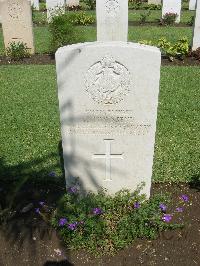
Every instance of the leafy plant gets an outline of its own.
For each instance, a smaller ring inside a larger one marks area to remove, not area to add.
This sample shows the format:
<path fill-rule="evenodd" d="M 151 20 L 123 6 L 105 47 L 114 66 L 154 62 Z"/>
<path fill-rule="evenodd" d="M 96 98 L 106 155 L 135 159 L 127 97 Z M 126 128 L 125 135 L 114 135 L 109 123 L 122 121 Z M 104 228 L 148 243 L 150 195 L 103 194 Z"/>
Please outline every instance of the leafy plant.
<path fill-rule="evenodd" d="M 46 11 L 46 3 L 44 2 L 40 2 L 39 7 L 40 5 L 40 11 L 44 11 L 42 12 Z"/>
<path fill-rule="evenodd" d="M 83 2 L 87 5 L 90 10 L 95 10 L 96 6 L 96 0 L 83 0 Z"/>
<path fill-rule="evenodd" d="M 150 16 L 151 12 L 150 10 L 141 14 L 140 15 L 140 19 L 139 20 L 141 24 L 146 22 L 147 18 Z"/>
<path fill-rule="evenodd" d="M 161 24 L 168 25 L 172 25 L 174 24 L 176 20 L 178 15 L 175 13 L 167 13 L 165 14 L 164 14 L 162 19 L 161 20 Z"/>
<path fill-rule="evenodd" d="M 71 22 L 75 25 L 81 25 L 85 26 L 86 25 L 92 24 L 96 21 L 95 20 L 94 16 L 88 15 L 84 12 L 74 12 L 72 16 L 71 17 Z"/>
<path fill-rule="evenodd" d="M 51 34 L 51 48 L 50 48 L 53 53 L 60 47 L 71 44 L 83 41 L 83 35 L 79 28 L 74 26 L 73 21 L 74 15 L 69 13 L 62 14 L 57 16 L 53 16 L 51 21 L 49 24 L 49 30 Z"/>
<path fill-rule="evenodd" d="M 191 16 L 188 22 L 187 23 L 188 25 L 193 26 L 194 25 L 195 17 L 196 16 Z"/>
<path fill-rule="evenodd" d="M 145 6 L 144 5 L 144 9 L 151 10 L 161 10 L 162 8 L 162 6 L 161 5 L 149 4 Z"/>
<path fill-rule="evenodd" d="M 101 191 L 97 194 L 89 193 L 84 196 L 81 196 L 77 186 L 72 186 L 62 199 L 58 207 L 55 211 L 52 220 L 52 224 L 60 233 L 67 246 L 73 249 L 86 249 L 92 252 L 96 255 L 100 254 L 113 253 L 120 249 L 125 247 L 131 243 L 137 238 L 148 238 L 153 239 L 158 235 L 159 231 L 171 228 L 179 227 L 181 225 L 169 223 L 172 218 L 172 214 L 164 214 L 162 206 L 170 202 L 166 196 L 161 195 L 157 195 L 149 200 L 146 200 L 144 195 L 140 195 L 140 189 L 131 194 L 128 190 L 122 190 L 114 195 L 114 197 L 106 195 L 104 191 Z"/>
<path fill-rule="evenodd" d="M 152 46 L 153 45 L 152 41 L 144 40 L 139 41 L 140 44 L 148 45 Z"/>
<path fill-rule="evenodd" d="M 11 58 L 11 60 L 20 60 L 26 57 L 29 57 L 30 55 L 30 53 L 29 48 L 28 48 L 26 43 L 20 42 L 12 42 L 8 44 L 10 45 L 6 48 L 6 52 L 5 50 L 7 56 Z"/>
<path fill-rule="evenodd" d="M 161 48 L 162 53 L 169 57 L 170 60 L 173 60 L 174 57 L 178 57 L 179 59 L 183 59 L 187 54 L 188 56 L 189 50 L 189 44 L 187 38 L 186 39 L 185 37 L 180 39 L 174 44 L 172 44 L 164 38 L 159 39 L 158 42 L 157 46 L 160 48 Z"/>

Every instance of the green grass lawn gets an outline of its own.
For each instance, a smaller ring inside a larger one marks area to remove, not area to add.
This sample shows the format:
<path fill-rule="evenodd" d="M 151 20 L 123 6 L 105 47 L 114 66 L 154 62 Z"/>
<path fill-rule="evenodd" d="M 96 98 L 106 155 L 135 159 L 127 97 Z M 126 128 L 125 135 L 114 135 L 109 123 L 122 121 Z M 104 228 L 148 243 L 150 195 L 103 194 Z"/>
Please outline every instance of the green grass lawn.
<path fill-rule="evenodd" d="M 0 66 L 0 73 L 1 106 L 0 151 L 1 156 L 0 165 L 0 169 L 1 175 L 4 174 L 20 177 L 22 175 L 34 175 L 45 176 L 50 171 L 56 171 L 60 176 L 61 168 L 59 155 L 60 129 L 55 69 L 53 65 L 39 66 L 29 66 Z M 184 181 L 188 180 L 199 171 L 200 159 L 199 153 L 200 137 L 199 110 L 199 104 L 200 92 L 199 88 L 200 68 L 196 67 L 162 67 L 161 72 L 161 84 L 159 102 L 158 123 L 156 138 L 156 149 L 154 163 L 154 181 Z"/>
<path fill-rule="evenodd" d="M 156 41 L 160 38 L 162 37 L 166 37 L 169 41 L 174 42 L 183 37 L 187 37 L 190 43 L 191 43 L 192 37 L 192 28 L 190 27 L 182 27 L 178 28 L 172 27 L 163 27 L 145 26 L 139 27 L 141 26 L 129 27 L 129 41 L 138 42 L 136 41 L 147 40 Z M 34 27 L 34 31 L 35 43 L 36 53 L 48 53 L 50 49 L 50 34 L 47 27 Z M 96 28 L 91 26 L 81 26 L 80 28 L 82 32 L 82 35 L 86 41 L 95 41 L 96 39 Z M 0 54 L 3 54 L 4 48 L 3 42 L 3 38 L 2 29 L 0 32 Z"/>

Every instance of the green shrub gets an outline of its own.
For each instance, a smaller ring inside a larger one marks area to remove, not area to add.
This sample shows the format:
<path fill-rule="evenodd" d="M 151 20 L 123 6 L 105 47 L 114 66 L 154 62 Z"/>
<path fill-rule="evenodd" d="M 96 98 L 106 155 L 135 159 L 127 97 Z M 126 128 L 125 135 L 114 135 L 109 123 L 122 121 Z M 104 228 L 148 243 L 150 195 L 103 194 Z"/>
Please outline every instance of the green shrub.
<path fill-rule="evenodd" d="M 49 30 L 51 34 L 51 40 L 50 45 L 51 45 L 50 49 L 52 53 L 55 53 L 58 48 L 67 45 L 75 43 L 84 41 L 83 35 L 79 28 L 74 25 L 72 21 L 74 16 L 73 13 L 71 15 L 69 12 L 67 13 L 56 16 L 54 16 L 49 24 Z"/>
<path fill-rule="evenodd" d="M 7 56 L 11 58 L 11 60 L 20 60 L 26 57 L 29 57 L 30 55 L 30 53 L 29 48 L 28 48 L 26 43 L 20 42 L 11 42 L 7 48 L 6 48 L 5 52 Z"/>
<path fill-rule="evenodd" d="M 136 10 L 141 9 L 142 1 L 138 0 L 129 0 L 129 9 L 135 9 Z"/>
<path fill-rule="evenodd" d="M 39 5 L 40 7 L 40 11 L 46 11 L 46 3 L 45 2 L 41 2 Z"/>
<path fill-rule="evenodd" d="M 163 213 L 159 204 L 167 204 L 169 201 L 166 196 L 157 195 L 149 200 L 146 200 L 144 195 L 139 194 L 139 188 L 136 192 L 131 193 L 127 190 L 123 190 L 117 193 L 112 197 L 107 195 L 102 191 L 97 194 L 89 193 L 83 197 L 78 192 L 78 188 L 75 186 L 70 188 L 61 201 L 58 208 L 54 212 L 52 220 L 52 224 L 59 232 L 67 246 L 72 249 L 86 249 L 95 255 L 102 254 L 111 254 L 122 248 L 123 248 L 130 244 L 137 238 L 146 238 L 153 239 L 157 237 L 159 231 L 169 228 L 180 227 L 178 224 L 167 223 L 163 221 L 166 214 Z"/>
<path fill-rule="evenodd" d="M 152 41 L 144 40 L 142 40 L 138 42 L 140 43 L 140 44 L 153 46 L 153 45 Z"/>
<path fill-rule="evenodd" d="M 174 57 L 176 57 L 180 59 L 183 59 L 187 54 L 188 56 L 189 50 L 189 46 L 188 39 L 184 37 L 184 38 L 179 39 L 175 44 L 172 44 L 164 38 L 159 39 L 158 42 L 157 46 L 160 48 L 161 48 L 161 52 L 165 55 L 169 57 L 170 60 L 173 60 Z"/>
<path fill-rule="evenodd" d="M 191 16 L 188 22 L 187 23 L 188 25 L 193 26 L 195 21 L 195 16 Z"/>
<path fill-rule="evenodd" d="M 84 4 L 86 4 L 89 9 L 91 10 L 95 10 L 96 6 L 96 0 L 83 0 Z"/>
<path fill-rule="evenodd" d="M 72 16 L 71 17 L 71 22 L 75 25 L 81 25 L 85 26 L 86 25 L 92 24 L 96 21 L 95 20 L 94 16 L 90 15 L 88 15 L 84 12 L 74 12 Z"/>
<path fill-rule="evenodd" d="M 175 13 L 168 13 L 164 14 L 163 18 L 161 20 L 161 24 L 168 25 L 173 25 L 175 22 L 178 15 Z"/>
<path fill-rule="evenodd" d="M 160 5 L 150 4 L 148 4 L 144 6 L 144 9 L 151 10 L 161 10 L 162 8 L 162 6 Z"/>

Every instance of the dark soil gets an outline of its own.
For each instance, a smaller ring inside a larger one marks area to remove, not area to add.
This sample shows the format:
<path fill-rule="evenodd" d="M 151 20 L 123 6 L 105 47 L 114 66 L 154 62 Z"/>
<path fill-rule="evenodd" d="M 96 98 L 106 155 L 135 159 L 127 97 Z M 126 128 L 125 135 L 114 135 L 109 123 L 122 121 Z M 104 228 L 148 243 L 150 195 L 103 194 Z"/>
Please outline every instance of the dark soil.
<path fill-rule="evenodd" d="M 53 55 L 47 54 L 35 54 L 31 56 L 18 61 L 11 60 L 11 59 L 5 56 L 0 56 L 0 65 L 12 65 L 10 64 L 18 65 L 25 64 L 29 65 L 33 64 L 37 65 L 54 64 L 55 64 L 55 57 Z"/>
<path fill-rule="evenodd" d="M 53 55 L 47 54 L 35 54 L 28 58 L 25 58 L 21 60 L 17 61 L 10 60 L 8 57 L 4 56 L 0 56 L 0 65 L 23 65 L 25 64 L 30 65 L 35 64 L 33 65 L 38 65 L 55 64 L 55 58 Z M 193 57 L 187 57 L 183 59 L 185 60 L 175 59 L 172 61 L 171 61 L 166 57 L 162 57 L 162 65 L 167 65 L 186 66 L 196 66 L 196 65 L 200 66 L 200 61 Z"/>
<path fill-rule="evenodd" d="M 187 194 L 189 197 L 189 203 L 181 215 L 182 219 L 185 224 L 185 228 L 161 233 L 156 240 L 147 240 L 143 239 L 137 240 L 128 248 L 121 251 L 114 256 L 105 256 L 97 259 L 83 251 L 76 252 L 67 250 L 62 243 L 54 230 L 35 213 L 34 208 L 26 213 L 19 213 L 0 229 L 0 266 L 27 266 L 74 265 L 80 266 L 85 265 L 128 266 L 147 265 L 145 266 L 154 265 L 163 266 L 168 265 L 183 266 L 200 265 L 200 186 L 199 181 L 188 185 L 184 184 L 173 185 L 167 184 L 154 184 L 152 188 L 152 194 L 159 192 L 168 192 L 172 193 L 172 208 L 177 207 L 177 202 L 181 194 Z"/>
<path fill-rule="evenodd" d="M 152 22 L 154 21 L 145 22 L 141 23 L 140 21 L 129 21 L 128 25 L 131 26 L 149 26 L 164 27 L 170 26 L 171 27 L 192 27 L 192 25 L 190 25 L 187 23 L 177 23 L 170 25 L 166 25 L 162 24 L 159 22 Z"/>

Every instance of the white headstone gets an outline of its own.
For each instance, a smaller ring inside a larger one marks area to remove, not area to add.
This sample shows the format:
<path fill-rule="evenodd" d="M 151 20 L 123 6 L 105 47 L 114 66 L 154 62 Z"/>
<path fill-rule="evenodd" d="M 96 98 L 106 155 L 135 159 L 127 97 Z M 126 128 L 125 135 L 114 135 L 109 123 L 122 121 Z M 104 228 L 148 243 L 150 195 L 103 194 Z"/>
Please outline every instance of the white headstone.
<path fill-rule="evenodd" d="M 160 0 L 148 0 L 148 4 L 161 5 L 162 3 L 162 1 Z"/>
<path fill-rule="evenodd" d="M 21 42 L 25 43 L 30 50 L 30 53 L 34 53 L 33 29 L 32 20 L 32 16 L 31 5 L 30 1 L 24 0 L 3 0 L 5 1 L 0 1 L 0 5 L 2 24 L 4 40 L 5 47 L 7 48 L 11 42 Z"/>
<path fill-rule="evenodd" d="M 31 5 L 32 5 L 34 9 L 39 10 L 39 0 L 31 0 Z"/>
<path fill-rule="evenodd" d="M 97 0 L 96 3 L 97 28 L 97 40 L 100 41 L 127 41 L 128 29 L 128 0 Z"/>
<path fill-rule="evenodd" d="M 200 47 L 200 0 L 197 0 L 196 11 L 195 21 L 193 33 L 193 39 L 192 50 L 195 50 Z"/>
<path fill-rule="evenodd" d="M 162 13 L 162 17 L 167 13 L 176 13 L 177 15 L 176 21 L 174 22 L 178 23 L 180 22 L 181 6 L 181 0 L 163 0 Z"/>
<path fill-rule="evenodd" d="M 57 14 L 60 13 L 64 13 L 65 11 L 65 0 L 46 0 L 47 15 L 47 19 L 50 23 L 52 17 Z"/>
<path fill-rule="evenodd" d="M 197 0 L 190 0 L 189 3 L 189 10 L 191 10 L 191 11 L 196 9 L 196 4 Z"/>
<path fill-rule="evenodd" d="M 73 6 L 79 6 L 79 0 L 66 0 L 66 5 L 70 7 Z"/>
<path fill-rule="evenodd" d="M 141 182 L 145 182 L 145 187 L 143 191 L 149 197 L 150 193 L 153 159 L 159 86 L 161 55 L 160 50 L 154 47 L 124 42 L 95 42 L 93 43 L 78 44 L 60 48 L 56 53 L 56 61 L 59 103 L 61 123 L 62 139 L 65 173 L 67 186 L 70 186 L 78 176 L 83 190 L 95 192 L 102 187 L 106 188 L 110 195 L 124 188 L 134 191 Z"/>

